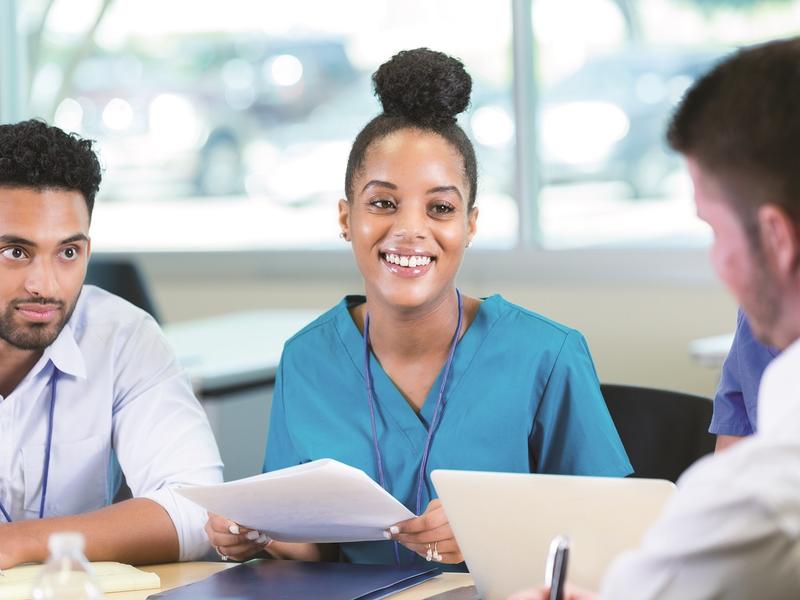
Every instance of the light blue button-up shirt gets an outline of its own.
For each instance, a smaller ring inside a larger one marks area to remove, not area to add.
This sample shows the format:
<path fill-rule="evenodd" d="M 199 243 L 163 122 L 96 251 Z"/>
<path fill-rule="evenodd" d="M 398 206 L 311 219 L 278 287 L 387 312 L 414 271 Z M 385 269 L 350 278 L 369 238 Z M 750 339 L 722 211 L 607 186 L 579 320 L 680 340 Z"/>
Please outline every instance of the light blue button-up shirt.
<path fill-rule="evenodd" d="M 778 350 L 764 345 L 755 338 L 744 313 L 740 308 L 737 317 L 737 327 L 730 351 L 723 364 L 720 380 L 714 399 L 714 410 L 709 431 L 716 435 L 748 436 L 756 432 L 758 408 L 758 392 L 762 374 L 770 362 L 779 354 Z"/>
<path fill-rule="evenodd" d="M 55 383 L 55 403 L 53 437 L 44 517 L 71 515 L 94 510 L 110 504 L 118 487 L 120 466 L 134 497 L 146 497 L 160 504 L 170 515 L 178 534 L 182 561 L 201 557 L 210 548 L 203 530 L 207 513 L 169 488 L 176 486 L 221 483 L 222 463 L 207 419 L 162 332 L 150 316 L 122 299 L 92 286 L 84 286 L 74 313 L 56 340 L 43 353 L 40 359 L 10 395 L 0 398 L 0 499 L 15 521 L 39 517 L 50 398 Z"/>

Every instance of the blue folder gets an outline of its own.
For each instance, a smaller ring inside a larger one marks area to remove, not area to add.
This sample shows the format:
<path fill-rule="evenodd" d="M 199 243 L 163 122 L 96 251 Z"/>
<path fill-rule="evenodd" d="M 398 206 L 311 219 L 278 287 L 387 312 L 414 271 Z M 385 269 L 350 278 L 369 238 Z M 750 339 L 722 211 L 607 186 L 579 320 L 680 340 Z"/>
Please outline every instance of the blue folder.
<path fill-rule="evenodd" d="M 345 563 L 307 562 L 284 560 L 255 560 L 216 573 L 201 581 L 149 596 L 147 600 L 197 600 L 227 598 L 239 600 L 376 600 L 421 583 L 439 574 L 438 569 L 425 567 L 398 567 L 383 565 L 365 565 Z"/>

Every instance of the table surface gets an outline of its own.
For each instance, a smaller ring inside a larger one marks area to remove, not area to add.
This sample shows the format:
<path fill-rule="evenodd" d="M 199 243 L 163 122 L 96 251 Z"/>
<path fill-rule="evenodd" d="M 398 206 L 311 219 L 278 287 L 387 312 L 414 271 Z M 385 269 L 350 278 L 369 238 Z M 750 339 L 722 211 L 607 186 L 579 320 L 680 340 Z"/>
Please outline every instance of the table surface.
<path fill-rule="evenodd" d="M 256 385 L 266 385 L 274 381 L 284 343 L 293 335 L 318 316 L 320 311 L 282 309 L 239 312 L 208 318 L 163 325 L 163 329 L 175 351 L 179 361 L 187 371 L 197 392 L 202 395 L 219 395 L 230 389 Z"/>
<path fill-rule="evenodd" d="M 197 581 L 222 570 L 235 565 L 237 563 L 205 562 L 188 562 L 139 567 L 142 570 L 156 573 L 161 579 L 162 591 Z M 472 585 L 472 579 L 468 574 L 456 573 L 445 573 L 412 588 L 390 596 L 392 600 L 423 600 L 433 595 L 463 586 Z M 130 592 L 121 592 L 106 594 L 107 600 L 145 600 L 148 596 L 158 592 L 153 589 Z"/>
<path fill-rule="evenodd" d="M 699 365 L 711 368 L 717 368 L 721 367 L 731 347 L 734 337 L 733 333 L 703 338 L 694 340 L 689 343 L 689 353 L 692 360 Z"/>

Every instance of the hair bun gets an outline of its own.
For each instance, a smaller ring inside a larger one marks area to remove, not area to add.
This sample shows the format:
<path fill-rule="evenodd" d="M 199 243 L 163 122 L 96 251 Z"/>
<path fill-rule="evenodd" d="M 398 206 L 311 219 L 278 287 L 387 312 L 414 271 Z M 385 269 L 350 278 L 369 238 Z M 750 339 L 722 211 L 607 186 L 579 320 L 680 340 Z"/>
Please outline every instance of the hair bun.
<path fill-rule="evenodd" d="M 373 82 L 376 93 L 383 107 L 384 114 L 388 116 L 402 116 L 412 122 L 427 125 L 454 122 L 457 115 L 465 110 L 469 104 L 472 82 L 461 61 L 443 53 L 424 48 L 401 51 L 379 67 L 373 75 Z"/>

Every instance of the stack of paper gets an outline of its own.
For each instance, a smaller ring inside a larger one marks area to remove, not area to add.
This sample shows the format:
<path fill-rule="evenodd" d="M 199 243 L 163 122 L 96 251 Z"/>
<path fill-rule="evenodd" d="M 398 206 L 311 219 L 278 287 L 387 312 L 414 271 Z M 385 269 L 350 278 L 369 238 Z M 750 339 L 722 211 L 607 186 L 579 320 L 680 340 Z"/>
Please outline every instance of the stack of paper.
<path fill-rule="evenodd" d="M 414 517 L 413 513 L 360 470 L 331 459 L 324 459 L 236 481 L 211 486 L 179 488 L 178 492 L 211 512 L 222 515 L 246 527 L 263 531 L 276 540 L 292 542 L 345 542 L 383 540 L 383 531 L 393 524 Z"/>
<path fill-rule="evenodd" d="M 104 593 L 152 589 L 160 588 L 160 578 L 154 573 L 146 572 L 129 565 L 113 562 L 96 562 L 92 564 L 95 575 L 95 581 Z M 24 565 L 4 570 L 0 580 L 0 600 L 29 600 L 31 596 L 30 592 L 41 568 L 41 564 Z"/>

